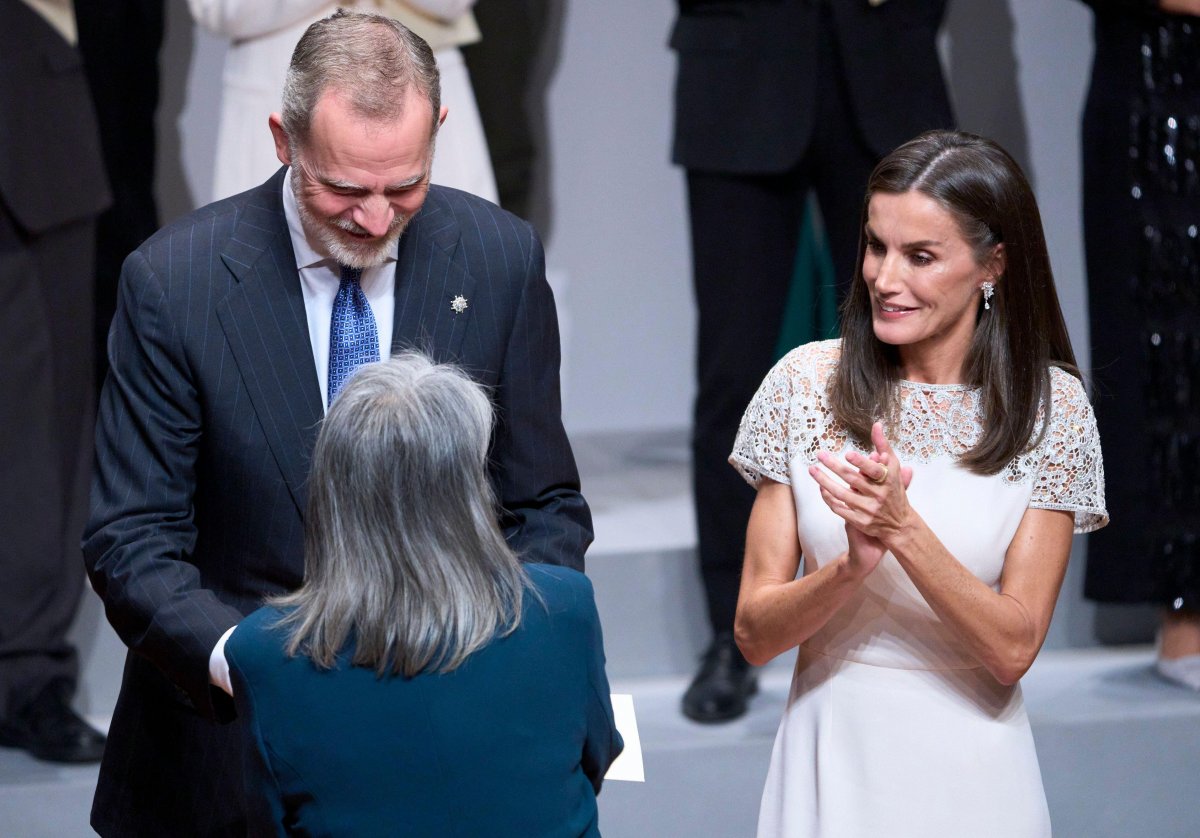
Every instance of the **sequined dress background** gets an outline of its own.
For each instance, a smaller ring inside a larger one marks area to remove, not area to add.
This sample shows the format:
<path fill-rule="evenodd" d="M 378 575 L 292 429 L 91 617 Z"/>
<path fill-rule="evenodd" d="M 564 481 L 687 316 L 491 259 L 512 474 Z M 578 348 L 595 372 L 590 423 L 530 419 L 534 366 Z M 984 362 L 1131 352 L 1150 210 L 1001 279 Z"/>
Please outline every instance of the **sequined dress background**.
<path fill-rule="evenodd" d="M 1105 454 L 1111 527 L 1089 538 L 1086 596 L 1104 602 L 1144 602 L 1200 612 L 1200 311 L 1200 18 L 1161 14 L 1144 2 L 1085 0 L 1095 13 L 1095 56 L 1083 123 L 1084 215 L 1095 410 Z"/>

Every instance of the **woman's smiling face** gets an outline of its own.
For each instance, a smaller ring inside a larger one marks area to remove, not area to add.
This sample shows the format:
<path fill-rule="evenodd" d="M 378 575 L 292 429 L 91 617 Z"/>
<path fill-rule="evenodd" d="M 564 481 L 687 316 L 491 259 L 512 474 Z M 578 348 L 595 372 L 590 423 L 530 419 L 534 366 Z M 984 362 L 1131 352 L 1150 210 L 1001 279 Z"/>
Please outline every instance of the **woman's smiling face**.
<path fill-rule="evenodd" d="M 981 264 L 971 244 L 964 237 L 954 217 L 931 197 L 913 190 L 902 193 L 875 193 L 869 201 L 862 275 L 870 293 L 874 334 L 881 341 L 898 347 L 904 376 L 918 380 L 939 379 L 928 383 L 959 383 L 978 316 L 983 282 L 997 282 L 1003 266 L 1002 245 L 992 249 L 986 264 Z"/>

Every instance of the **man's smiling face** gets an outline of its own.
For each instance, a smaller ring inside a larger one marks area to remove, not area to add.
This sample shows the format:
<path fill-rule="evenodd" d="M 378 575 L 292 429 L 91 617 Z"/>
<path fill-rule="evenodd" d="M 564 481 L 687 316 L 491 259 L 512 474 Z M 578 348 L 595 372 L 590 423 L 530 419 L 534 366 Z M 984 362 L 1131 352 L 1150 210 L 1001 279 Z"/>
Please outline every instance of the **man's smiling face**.
<path fill-rule="evenodd" d="M 427 197 L 433 153 L 433 122 L 428 100 L 409 91 L 400 118 L 379 120 L 357 114 L 348 100 L 333 89 L 323 93 L 313 114 L 308 138 L 301 144 L 291 144 L 273 116 L 272 127 L 280 160 L 292 166 L 292 184 L 305 232 L 319 249 L 342 264 L 363 269 L 381 263 L 396 250 L 396 242 Z"/>

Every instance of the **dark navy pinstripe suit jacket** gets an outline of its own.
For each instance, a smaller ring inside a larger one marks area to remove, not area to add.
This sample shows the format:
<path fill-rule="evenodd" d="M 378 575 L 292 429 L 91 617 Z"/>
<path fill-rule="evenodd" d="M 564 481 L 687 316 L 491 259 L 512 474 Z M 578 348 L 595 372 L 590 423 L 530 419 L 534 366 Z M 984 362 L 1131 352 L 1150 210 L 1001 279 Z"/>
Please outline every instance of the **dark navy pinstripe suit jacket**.
<path fill-rule="evenodd" d="M 228 697 L 208 684 L 208 657 L 223 632 L 257 607 L 264 595 L 296 588 L 302 580 L 302 522 L 306 475 L 322 409 L 295 260 L 282 208 L 282 169 L 265 185 L 201 209 L 163 229 L 127 258 L 122 274 L 117 314 L 109 338 L 111 371 L 101 398 L 91 516 L 83 541 L 87 568 L 112 624 L 130 649 L 92 812 L 92 825 L 103 835 L 242 834 L 240 751 Z M 474 196 L 435 186 L 400 240 L 396 273 L 394 349 L 417 346 L 438 359 L 457 361 L 491 389 L 499 412 L 490 461 L 506 534 L 524 559 L 581 568 L 592 527 L 560 416 L 558 330 L 540 243 L 530 225 Z M 449 303 L 458 294 L 469 300 L 466 311 L 456 314 Z"/>

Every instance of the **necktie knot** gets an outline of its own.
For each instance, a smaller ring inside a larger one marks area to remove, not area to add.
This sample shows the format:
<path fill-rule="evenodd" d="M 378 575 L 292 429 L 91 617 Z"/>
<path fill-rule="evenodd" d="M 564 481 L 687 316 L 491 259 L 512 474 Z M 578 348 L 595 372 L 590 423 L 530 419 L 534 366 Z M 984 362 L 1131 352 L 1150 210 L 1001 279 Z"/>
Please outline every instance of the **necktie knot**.
<path fill-rule="evenodd" d="M 377 326 L 367 298 L 361 287 L 362 270 L 343 265 L 339 268 L 341 279 L 334 302 L 331 320 L 327 404 L 331 405 L 335 397 L 357 367 L 380 359 Z"/>

